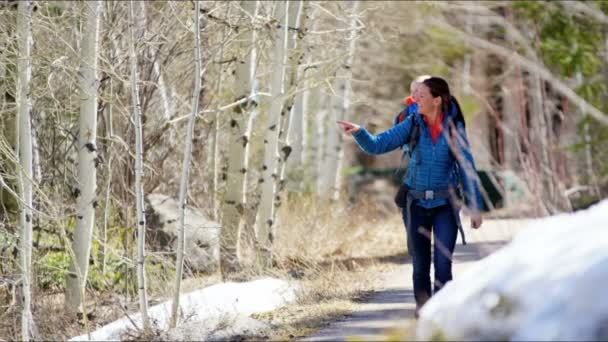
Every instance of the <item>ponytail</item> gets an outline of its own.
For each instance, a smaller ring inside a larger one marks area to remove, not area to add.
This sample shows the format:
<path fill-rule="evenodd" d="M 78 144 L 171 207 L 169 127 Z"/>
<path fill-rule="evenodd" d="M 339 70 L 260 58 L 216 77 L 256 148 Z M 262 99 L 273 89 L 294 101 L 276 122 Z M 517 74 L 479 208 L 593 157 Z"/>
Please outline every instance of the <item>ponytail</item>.
<path fill-rule="evenodd" d="M 458 122 L 462 122 L 464 128 L 465 125 L 466 127 L 464 117 L 460 106 L 458 102 L 454 96 L 450 95 L 449 97 L 449 101 L 453 104 L 455 112 L 453 114 L 453 119 L 454 123 Z"/>

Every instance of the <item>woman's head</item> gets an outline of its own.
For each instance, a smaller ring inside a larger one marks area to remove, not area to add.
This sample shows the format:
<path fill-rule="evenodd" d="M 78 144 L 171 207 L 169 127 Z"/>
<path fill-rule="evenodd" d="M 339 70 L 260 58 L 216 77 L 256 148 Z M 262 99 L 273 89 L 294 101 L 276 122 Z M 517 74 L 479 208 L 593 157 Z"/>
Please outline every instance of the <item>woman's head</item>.
<path fill-rule="evenodd" d="M 417 92 L 416 102 L 418 103 L 418 110 L 420 114 L 427 115 L 438 111 L 447 112 L 450 96 L 449 86 L 445 80 L 441 78 L 432 76 L 423 80 L 422 83 Z"/>

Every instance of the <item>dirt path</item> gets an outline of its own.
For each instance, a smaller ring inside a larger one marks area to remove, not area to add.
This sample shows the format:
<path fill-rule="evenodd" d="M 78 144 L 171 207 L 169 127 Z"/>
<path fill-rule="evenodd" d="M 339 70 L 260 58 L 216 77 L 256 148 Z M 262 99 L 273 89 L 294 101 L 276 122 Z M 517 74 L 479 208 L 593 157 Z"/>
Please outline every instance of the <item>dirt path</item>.
<path fill-rule="evenodd" d="M 394 271 L 383 275 L 382 287 L 376 290 L 376 293 L 363 303 L 346 319 L 332 323 L 328 326 L 303 340 L 307 341 L 333 341 L 356 340 L 366 341 L 377 340 L 385 340 L 391 336 L 412 336 L 415 325 L 414 313 L 415 305 L 411 278 L 412 270 L 411 262 L 401 265 Z M 459 240 L 455 250 L 453 271 L 455 279 L 475 262 L 497 250 L 509 241 L 518 230 L 526 223 L 522 220 L 487 220 L 481 230 L 475 231 L 467 228 L 467 246 L 461 245 Z M 469 223 L 467 218 L 463 223 Z"/>

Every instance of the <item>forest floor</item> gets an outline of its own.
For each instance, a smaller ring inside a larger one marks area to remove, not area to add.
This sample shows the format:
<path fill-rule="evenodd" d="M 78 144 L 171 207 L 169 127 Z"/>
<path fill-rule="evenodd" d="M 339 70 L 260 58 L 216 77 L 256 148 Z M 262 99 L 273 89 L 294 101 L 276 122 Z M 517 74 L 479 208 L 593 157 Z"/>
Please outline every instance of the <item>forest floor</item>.
<path fill-rule="evenodd" d="M 244 274 L 234 280 L 245 281 L 258 278 L 263 275 L 283 279 L 298 286 L 297 299 L 293 303 L 275 311 L 252 314 L 251 319 L 267 329 L 256 329 L 255 335 L 245 333 L 233 335 L 231 339 L 250 340 L 292 340 L 308 338 L 323 340 L 347 339 L 351 336 L 367 340 L 389 335 L 410 336 L 414 327 L 410 261 L 407 253 L 404 227 L 398 209 L 390 205 L 374 205 L 364 202 L 356 206 L 336 205 L 329 206 L 300 198 L 288 203 L 280 220 L 285 229 L 277 234 L 276 263 L 271 274 Z M 456 245 L 455 277 L 472 262 L 493 251 L 511 238 L 516 227 L 522 226 L 510 220 L 486 220 L 481 230 L 475 231 L 467 229 L 468 246 Z M 61 295 L 48 295 L 36 304 L 35 317 L 47 317 L 39 321 L 39 335 L 49 339 L 68 339 L 83 333 L 84 325 L 82 319 L 69 318 L 62 314 Z M 116 295 L 101 293 L 90 297 L 93 308 L 88 324 L 90 328 L 95 329 L 137 309 L 137 302 L 126 304 Z M 222 282 L 219 275 L 184 279 L 184 293 Z M 17 336 L 16 318 L 10 325 L 11 333 L 0 337 Z M 147 336 L 156 340 L 168 338 L 160 331 L 157 336 Z M 152 296 L 151 304 L 158 303 L 162 296 Z"/>
<path fill-rule="evenodd" d="M 359 289 L 350 293 L 350 298 L 329 298 L 321 302 L 309 304 L 297 304 L 272 312 L 254 317 L 268 323 L 273 327 L 264 334 L 246 338 L 252 340 L 261 338 L 273 340 L 291 340 L 298 339 L 314 341 L 361 340 L 411 340 L 415 338 L 415 322 L 414 314 L 415 306 L 411 276 L 412 272 L 412 264 L 406 254 L 378 259 L 374 264 L 351 275 L 354 281 L 359 282 Z M 467 245 L 462 245 L 459 240 L 454 256 L 454 277 L 458 277 L 477 261 L 497 250 L 507 243 L 524 224 L 524 220 L 494 220 L 485 220 L 482 229 L 474 231 L 467 228 Z M 469 220 L 463 220 L 467 225 Z"/>

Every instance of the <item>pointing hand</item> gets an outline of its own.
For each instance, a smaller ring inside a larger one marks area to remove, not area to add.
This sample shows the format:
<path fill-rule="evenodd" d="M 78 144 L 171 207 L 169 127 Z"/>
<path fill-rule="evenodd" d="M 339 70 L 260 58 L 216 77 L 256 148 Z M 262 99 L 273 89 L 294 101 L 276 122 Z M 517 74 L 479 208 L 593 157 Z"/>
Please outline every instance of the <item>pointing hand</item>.
<path fill-rule="evenodd" d="M 360 130 L 360 126 L 351 122 L 338 120 L 337 123 L 345 134 L 350 135 L 354 134 Z"/>

